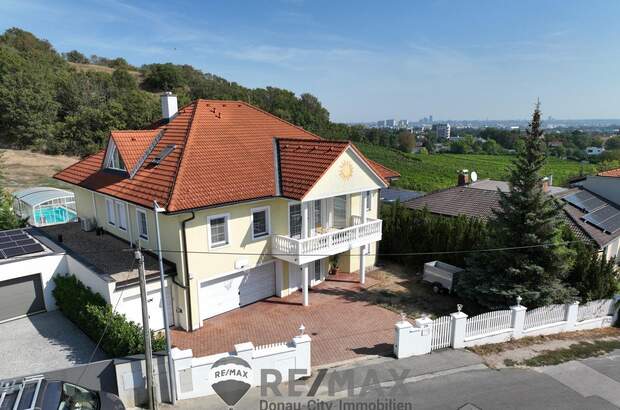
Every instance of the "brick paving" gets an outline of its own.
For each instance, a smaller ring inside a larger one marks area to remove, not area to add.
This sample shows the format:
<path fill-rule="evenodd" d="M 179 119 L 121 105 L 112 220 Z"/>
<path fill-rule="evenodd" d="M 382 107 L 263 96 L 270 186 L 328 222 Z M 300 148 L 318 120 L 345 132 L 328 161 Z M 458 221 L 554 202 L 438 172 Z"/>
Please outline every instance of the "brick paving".
<path fill-rule="evenodd" d="M 172 345 L 184 349 L 191 348 L 195 356 L 204 356 L 233 350 L 234 344 L 250 341 L 255 345 L 259 345 L 290 340 L 297 332 L 301 323 L 306 327 L 306 332 L 312 337 L 312 366 L 321 365 L 361 357 L 365 355 L 390 354 L 392 350 L 394 324 L 399 318 L 396 313 L 362 300 L 359 296 L 362 287 L 357 281 L 359 277 L 355 274 L 340 274 L 327 280 L 310 290 L 309 297 L 310 306 L 302 306 L 302 293 L 298 292 L 285 298 L 272 297 L 204 321 L 202 328 L 193 332 L 186 332 L 180 329 L 172 331 Z M 371 286 L 374 282 L 370 277 L 365 286 Z"/>

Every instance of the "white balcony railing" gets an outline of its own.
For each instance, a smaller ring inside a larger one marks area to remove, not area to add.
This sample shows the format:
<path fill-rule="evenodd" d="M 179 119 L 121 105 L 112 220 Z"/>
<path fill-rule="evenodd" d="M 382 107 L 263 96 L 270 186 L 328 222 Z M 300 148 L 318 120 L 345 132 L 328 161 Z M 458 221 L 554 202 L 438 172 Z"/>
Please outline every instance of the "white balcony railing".
<path fill-rule="evenodd" d="M 378 219 L 370 219 L 365 223 L 361 225 L 361 218 L 353 216 L 352 220 L 355 225 L 342 229 L 334 230 L 334 231 L 313 236 L 305 239 L 299 239 L 291 238 L 287 236 L 277 235 L 272 236 L 272 250 L 275 257 L 301 265 L 312 261 L 343 252 L 359 246 L 381 240 L 382 226 L 382 221 Z"/>

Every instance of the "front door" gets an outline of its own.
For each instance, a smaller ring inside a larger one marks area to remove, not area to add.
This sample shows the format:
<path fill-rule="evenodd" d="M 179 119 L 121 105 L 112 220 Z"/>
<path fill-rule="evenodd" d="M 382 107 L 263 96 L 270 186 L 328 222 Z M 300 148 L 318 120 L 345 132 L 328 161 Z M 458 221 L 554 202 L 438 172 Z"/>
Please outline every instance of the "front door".
<path fill-rule="evenodd" d="M 320 259 L 309 264 L 309 278 L 313 286 L 317 284 L 323 280 L 325 276 L 324 277 L 323 261 Z"/>

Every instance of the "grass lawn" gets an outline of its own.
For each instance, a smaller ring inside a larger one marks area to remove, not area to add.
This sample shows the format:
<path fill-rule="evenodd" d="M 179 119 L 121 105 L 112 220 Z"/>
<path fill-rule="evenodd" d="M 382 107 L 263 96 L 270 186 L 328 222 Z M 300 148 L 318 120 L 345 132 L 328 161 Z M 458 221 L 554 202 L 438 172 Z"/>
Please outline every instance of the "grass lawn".
<path fill-rule="evenodd" d="M 396 150 L 370 144 L 356 143 L 357 147 L 369 158 L 376 161 L 401 173 L 401 179 L 394 184 L 403 188 L 427 192 L 454 186 L 457 179 L 457 170 L 466 169 L 477 172 L 480 179 L 488 179 L 505 180 L 509 173 L 509 168 L 515 156 L 509 155 L 455 154 L 446 153 L 430 155 L 409 154 Z M 559 159 L 551 156 L 544 171 L 545 175 L 553 175 L 553 184 L 559 186 L 565 185 L 570 178 L 584 174 L 591 174 L 597 171 L 596 165 L 590 164 L 583 165 L 576 161 Z"/>
<path fill-rule="evenodd" d="M 26 150 L 18 150 L 4 149 L 0 151 L 0 169 L 2 178 L 1 183 L 3 187 L 12 192 L 28 187 L 43 186 L 49 186 L 67 189 L 72 187 L 70 185 L 54 179 L 52 177 L 55 173 L 71 165 L 80 159 L 76 157 L 46 155 L 41 153 L 37 153 Z"/>

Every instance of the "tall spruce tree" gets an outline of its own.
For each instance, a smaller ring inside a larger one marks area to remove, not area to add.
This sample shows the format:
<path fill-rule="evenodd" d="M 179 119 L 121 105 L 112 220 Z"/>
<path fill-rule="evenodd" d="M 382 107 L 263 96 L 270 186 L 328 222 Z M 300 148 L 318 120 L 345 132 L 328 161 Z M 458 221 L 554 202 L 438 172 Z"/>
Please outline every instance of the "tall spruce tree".
<path fill-rule="evenodd" d="M 529 127 L 511 168 L 509 180 L 511 191 L 500 194 L 499 208 L 489 222 L 488 248 L 514 248 L 504 250 L 479 253 L 468 260 L 468 271 L 458 282 L 459 293 L 491 309 L 514 304 L 516 297 L 521 296 L 526 307 L 534 307 L 559 302 L 565 302 L 573 297 L 576 292 L 564 283 L 571 261 L 571 250 L 562 244 L 560 206 L 551 196 L 544 192 L 542 170 L 546 160 L 546 154 L 541 126 L 541 114 L 539 104 L 537 104 Z"/>

